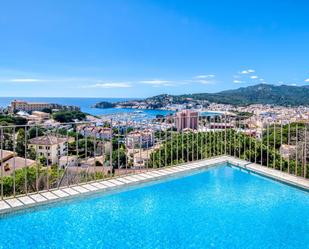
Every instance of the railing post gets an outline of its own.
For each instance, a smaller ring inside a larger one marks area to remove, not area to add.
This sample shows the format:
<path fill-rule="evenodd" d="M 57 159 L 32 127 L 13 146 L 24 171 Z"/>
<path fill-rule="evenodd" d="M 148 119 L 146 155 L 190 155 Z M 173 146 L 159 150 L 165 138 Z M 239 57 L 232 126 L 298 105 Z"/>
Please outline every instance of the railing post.
<path fill-rule="evenodd" d="M 274 150 L 273 159 L 273 167 L 275 170 L 276 166 L 275 162 L 276 160 L 276 124 L 274 121 L 273 129 L 274 127 L 273 134 L 274 134 L 274 138 L 272 139 L 274 139 L 273 143 L 274 141 L 274 147 L 273 145 Z"/>
<path fill-rule="evenodd" d="M 117 159 L 118 157 L 117 164 L 117 168 L 119 176 L 120 174 L 120 123 L 118 120 L 117 125 L 118 125 L 117 129 L 118 127 L 117 131 L 118 135 L 117 136 Z"/>
<path fill-rule="evenodd" d="M 39 190 L 39 185 L 38 181 L 39 175 L 39 168 L 38 151 L 38 144 L 36 144 L 35 147 L 36 147 L 35 152 L 36 150 L 35 162 L 36 160 L 36 191 L 38 194 Z M 15 166 L 14 167 L 14 198 L 15 196 Z M 35 135 L 37 139 L 38 136 L 38 127 L 36 124 L 36 133 Z M 15 157 L 15 137 L 14 139 L 14 159 Z M 15 136 L 15 127 L 14 129 L 14 138 Z M 13 163 L 15 164 L 15 162 Z"/>
<path fill-rule="evenodd" d="M 124 137 L 125 153 L 125 175 L 129 174 L 128 173 L 128 151 L 127 136 L 128 123 L 127 118 L 125 122 L 126 125 L 124 131 Z M 104 162 L 102 163 L 104 164 Z M 104 167 L 104 165 L 102 166 Z"/>
<path fill-rule="evenodd" d="M 173 129 L 171 126 L 170 139 L 170 147 L 171 153 L 170 151 L 171 155 L 170 154 L 171 158 L 170 166 L 174 165 L 173 164 Z"/>
<path fill-rule="evenodd" d="M 88 133 L 85 133 L 84 140 L 84 149 L 85 153 L 84 158 L 84 162 L 87 168 L 86 167 L 86 172 L 84 172 L 85 178 L 86 183 L 88 180 L 89 168 L 88 159 L 87 161 L 88 155 Z M 91 131 L 89 132 L 93 131 L 91 129 L 91 125 L 87 124 L 87 128 Z M 91 137 L 91 132 L 90 135 Z"/>
<path fill-rule="evenodd" d="M 307 123 L 303 124 L 305 125 L 305 143 L 304 148 L 305 146 L 304 157 L 304 177 L 306 180 L 307 176 Z"/>
<path fill-rule="evenodd" d="M 70 172 L 69 157 L 69 132 L 70 131 L 66 130 L 66 165 L 64 170 L 64 174 L 67 174 L 67 186 L 70 186 L 70 176 L 71 176 Z M 65 176 L 66 175 L 62 176 L 65 177 Z"/>
<path fill-rule="evenodd" d="M 163 120 L 161 119 L 158 121 L 160 122 L 159 125 L 159 145 L 160 145 L 158 149 L 159 149 L 159 163 L 158 167 L 161 168 L 162 152 L 161 153 L 162 145 L 162 133 L 161 135 L 162 131 L 162 124 Z"/>
<path fill-rule="evenodd" d="M 27 135 L 28 137 L 27 130 L 27 126 L 25 126 L 25 142 L 24 140 L 25 144 L 24 152 L 25 154 L 24 160 L 25 174 L 25 179 L 24 186 L 25 194 L 28 195 L 28 176 L 27 178 L 28 173 L 27 160 Z"/>
<path fill-rule="evenodd" d="M 60 173 L 59 169 L 60 161 L 60 157 L 63 155 L 60 153 L 58 153 L 58 150 L 62 149 L 60 147 L 58 148 L 57 146 L 57 161 L 56 159 L 57 163 L 56 161 L 57 166 L 56 164 L 57 170 L 56 169 L 57 173 L 57 184 L 56 186 L 59 190 L 60 178 Z M 57 145 L 58 147 L 59 140 L 59 136 L 58 125 L 56 128 L 56 133 Z"/>
<path fill-rule="evenodd" d="M 111 135 L 110 136 L 110 176 L 108 177 L 112 177 L 113 175 L 113 122 L 112 124 L 113 120 L 111 118 L 110 123 L 111 128 L 110 131 Z"/>
<path fill-rule="evenodd" d="M 269 167 L 269 123 L 267 123 L 267 167 Z"/>
<path fill-rule="evenodd" d="M 97 180 L 96 167 L 97 163 L 96 162 L 97 158 L 96 160 L 97 148 L 97 133 L 98 129 L 96 121 L 94 124 L 94 130 L 93 147 L 93 151 L 94 155 L 93 153 L 94 158 L 93 171 L 93 175 L 92 179 L 95 181 Z"/>
<path fill-rule="evenodd" d="M 257 135 L 255 132 L 254 141 L 254 145 L 255 149 L 254 147 L 255 153 L 254 151 L 255 155 L 254 162 L 256 165 L 257 161 Z"/>
<path fill-rule="evenodd" d="M 167 167 L 168 163 L 167 165 L 167 146 L 168 134 L 167 121 L 165 118 L 165 154 L 164 152 L 165 156 L 165 163 L 164 167 Z"/>
<path fill-rule="evenodd" d="M 289 120 L 288 127 L 288 172 L 290 175 L 290 152 L 291 136 L 291 125 Z"/>
<path fill-rule="evenodd" d="M 4 177 L 4 169 L 3 165 L 4 166 L 3 164 L 4 160 L 3 151 L 3 135 L 4 137 L 3 131 L 3 127 L 1 127 L 0 139 L 1 143 L 1 156 L 0 154 L 1 158 L 0 162 L 1 164 L 1 200 L 3 200 L 4 190 L 4 185 L 3 187 L 4 183 L 3 181 Z"/>
<path fill-rule="evenodd" d="M 240 117 L 239 119 L 239 128 L 238 132 L 239 136 L 239 160 L 241 157 L 241 130 Z"/>
<path fill-rule="evenodd" d="M 297 177 L 298 173 L 298 123 L 296 123 L 296 135 L 295 133 L 296 139 L 296 153 L 295 158 L 296 156 L 295 165 L 295 172 L 294 172 Z"/>
<path fill-rule="evenodd" d="M 208 136 L 208 131 L 209 133 L 208 128 L 207 120 L 208 122 L 208 118 L 206 115 L 205 124 L 205 149 L 204 147 L 205 153 L 205 157 L 207 160 L 208 156 L 208 139 L 209 141 Z"/>
<path fill-rule="evenodd" d="M 234 124 L 235 122 L 234 129 L 234 154 L 233 152 L 235 159 L 237 155 L 236 149 L 237 147 L 237 140 L 236 142 L 237 138 L 237 120 L 235 117 Z"/>
<path fill-rule="evenodd" d="M 197 122 L 196 137 L 196 151 L 197 149 L 196 154 L 196 160 L 199 160 L 199 130 L 198 132 L 199 127 L 198 123 L 199 119 L 198 113 L 197 115 Z"/>
<path fill-rule="evenodd" d="M 77 162 L 76 169 L 76 174 L 78 175 L 77 179 L 77 183 L 75 184 L 79 185 L 79 180 L 81 179 L 78 179 L 82 176 L 80 176 L 79 163 L 79 135 L 77 131 L 77 128 L 76 130 L 76 144 L 75 142 L 76 150 L 76 164 Z"/>
<path fill-rule="evenodd" d="M 179 163 L 179 133 L 177 129 L 176 130 L 176 143 L 177 141 L 176 148 L 176 162 L 178 166 Z M 177 118 L 175 115 L 175 123 Z M 178 122 L 179 124 L 179 121 Z"/>
<path fill-rule="evenodd" d="M 252 162 L 252 155 L 251 151 L 252 147 L 252 139 L 251 128 L 249 131 L 249 137 L 248 135 L 249 143 L 249 154 L 250 162 Z"/>
<path fill-rule="evenodd" d="M 13 195 L 15 198 L 16 194 L 16 129 L 14 125 L 13 132 L 13 152 L 14 156 L 13 161 Z M 37 181 L 37 176 L 36 179 Z"/>
<path fill-rule="evenodd" d="M 182 159 L 185 163 L 184 147 L 184 134 L 183 127 L 181 127 L 181 141 L 182 139 L 181 147 Z M 182 120 L 180 121 L 182 124 L 184 120 L 181 119 L 183 119 L 182 115 L 181 117 L 178 117 Z"/>
<path fill-rule="evenodd" d="M 224 154 L 227 155 L 227 126 L 226 128 L 227 124 L 227 122 L 226 118 L 227 120 L 226 115 L 226 111 L 224 114 Z"/>
<path fill-rule="evenodd" d="M 282 146 L 283 142 L 283 128 L 282 121 L 281 119 L 280 126 L 280 146 L 279 151 Z M 282 156 L 280 153 L 280 171 L 284 170 L 283 169 L 283 163 Z"/>

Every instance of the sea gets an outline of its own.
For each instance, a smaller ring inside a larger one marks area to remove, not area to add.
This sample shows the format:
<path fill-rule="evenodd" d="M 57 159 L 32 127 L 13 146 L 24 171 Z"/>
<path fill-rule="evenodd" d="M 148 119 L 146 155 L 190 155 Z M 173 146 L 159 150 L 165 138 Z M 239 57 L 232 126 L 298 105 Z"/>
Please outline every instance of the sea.
<path fill-rule="evenodd" d="M 143 109 L 135 110 L 137 109 L 119 108 L 105 108 L 107 109 L 93 108 L 92 106 L 102 101 L 105 101 L 113 103 L 123 101 L 134 100 L 129 98 L 85 98 L 69 97 L 71 98 L 65 97 L 0 97 L 0 108 L 4 108 L 8 106 L 12 101 L 17 99 L 20 100 L 24 100 L 30 102 L 36 102 L 55 103 L 63 105 L 68 105 L 79 106 L 82 112 L 97 116 L 119 114 L 123 114 L 121 113 L 127 114 L 139 112 L 137 113 L 147 119 L 151 119 L 154 118 L 158 115 L 167 115 L 173 113 L 173 111 L 161 110 L 151 110 Z"/>

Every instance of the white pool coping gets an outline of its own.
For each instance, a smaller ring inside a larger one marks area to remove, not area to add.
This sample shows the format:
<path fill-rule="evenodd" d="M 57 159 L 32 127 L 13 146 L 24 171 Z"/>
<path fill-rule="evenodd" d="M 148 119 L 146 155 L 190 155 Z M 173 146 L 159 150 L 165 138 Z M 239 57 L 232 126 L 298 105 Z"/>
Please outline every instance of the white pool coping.
<path fill-rule="evenodd" d="M 202 169 L 225 163 L 230 163 L 230 164 L 273 179 L 301 188 L 305 190 L 309 190 L 309 180 L 256 164 L 243 160 L 229 156 L 219 156 L 219 157 L 197 161 L 176 166 L 153 169 L 150 169 L 146 172 L 133 174 L 126 176 L 120 176 L 110 179 L 101 180 L 94 182 L 90 182 L 73 186 L 30 194 L 23 196 L 0 200 L 0 214 L 8 213 L 19 210 L 51 203 L 61 200 L 70 199 L 87 194 L 92 194 L 98 192 L 104 192 L 124 188 L 128 186 L 137 185 L 141 183 L 150 182 L 182 174 L 185 172 L 191 172 Z"/>

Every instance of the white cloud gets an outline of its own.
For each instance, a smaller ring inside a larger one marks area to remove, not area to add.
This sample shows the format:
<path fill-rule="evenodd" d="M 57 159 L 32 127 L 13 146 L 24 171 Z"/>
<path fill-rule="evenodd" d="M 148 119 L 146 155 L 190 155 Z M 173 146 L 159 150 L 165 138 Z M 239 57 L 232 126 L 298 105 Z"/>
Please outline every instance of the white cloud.
<path fill-rule="evenodd" d="M 193 78 L 200 79 L 205 79 L 209 78 L 213 78 L 216 76 L 213 74 L 209 74 L 211 75 L 198 75 Z"/>
<path fill-rule="evenodd" d="M 156 79 L 152 79 L 154 80 L 145 80 L 139 81 L 139 83 L 152 85 L 153 87 L 168 86 L 172 86 L 172 84 L 173 86 L 172 81 L 164 80 Z"/>
<path fill-rule="evenodd" d="M 309 82 L 309 78 L 305 80 L 305 82 Z"/>
<path fill-rule="evenodd" d="M 247 69 L 249 70 L 244 70 L 239 73 L 240 74 L 248 74 L 253 73 L 256 71 L 252 69 Z"/>
<path fill-rule="evenodd" d="M 171 82 L 166 80 L 152 79 L 154 80 L 147 80 L 139 81 L 139 82 L 144 84 L 159 85 L 169 83 Z"/>
<path fill-rule="evenodd" d="M 32 78 L 14 78 L 16 79 L 12 79 L 8 80 L 11 82 L 26 83 L 36 82 L 43 81 L 38 79 Z"/>
<path fill-rule="evenodd" d="M 257 76 L 250 76 L 251 79 L 257 79 L 259 77 Z"/>
<path fill-rule="evenodd" d="M 236 80 L 232 81 L 237 84 L 244 83 L 244 81 Z"/>
<path fill-rule="evenodd" d="M 81 87 L 84 88 L 109 88 L 107 89 L 114 88 L 129 88 L 133 86 L 128 82 L 106 82 L 104 83 L 99 83 L 92 85 L 88 85 Z"/>
<path fill-rule="evenodd" d="M 241 74 L 248 74 L 250 73 L 246 70 L 244 70 L 239 73 Z"/>

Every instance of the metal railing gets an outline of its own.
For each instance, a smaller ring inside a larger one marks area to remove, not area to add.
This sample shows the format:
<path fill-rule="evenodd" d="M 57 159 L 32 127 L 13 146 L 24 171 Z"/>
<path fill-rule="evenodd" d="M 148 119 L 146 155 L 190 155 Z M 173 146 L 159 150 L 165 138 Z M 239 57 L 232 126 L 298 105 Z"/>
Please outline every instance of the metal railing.
<path fill-rule="evenodd" d="M 309 148 L 308 123 L 301 122 L 297 123 L 265 123 L 260 127 L 250 128 L 246 121 L 238 117 L 229 116 L 224 114 L 208 116 L 191 115 L 187 116 L 178 115 L 146 121 L 118 120 L 109 120 L 99 123 L 89 122 L 67 123 L 48 125 L 37 124 L 33 125 L 16 125 L 0 126 L 0 171 L 1 199 L 80 184 L 118 176 L 147 171 L 157 168 L 161 168 L 223 155 L 229 155 L 304 178 L 309 178 L 308 152 Z"/>

